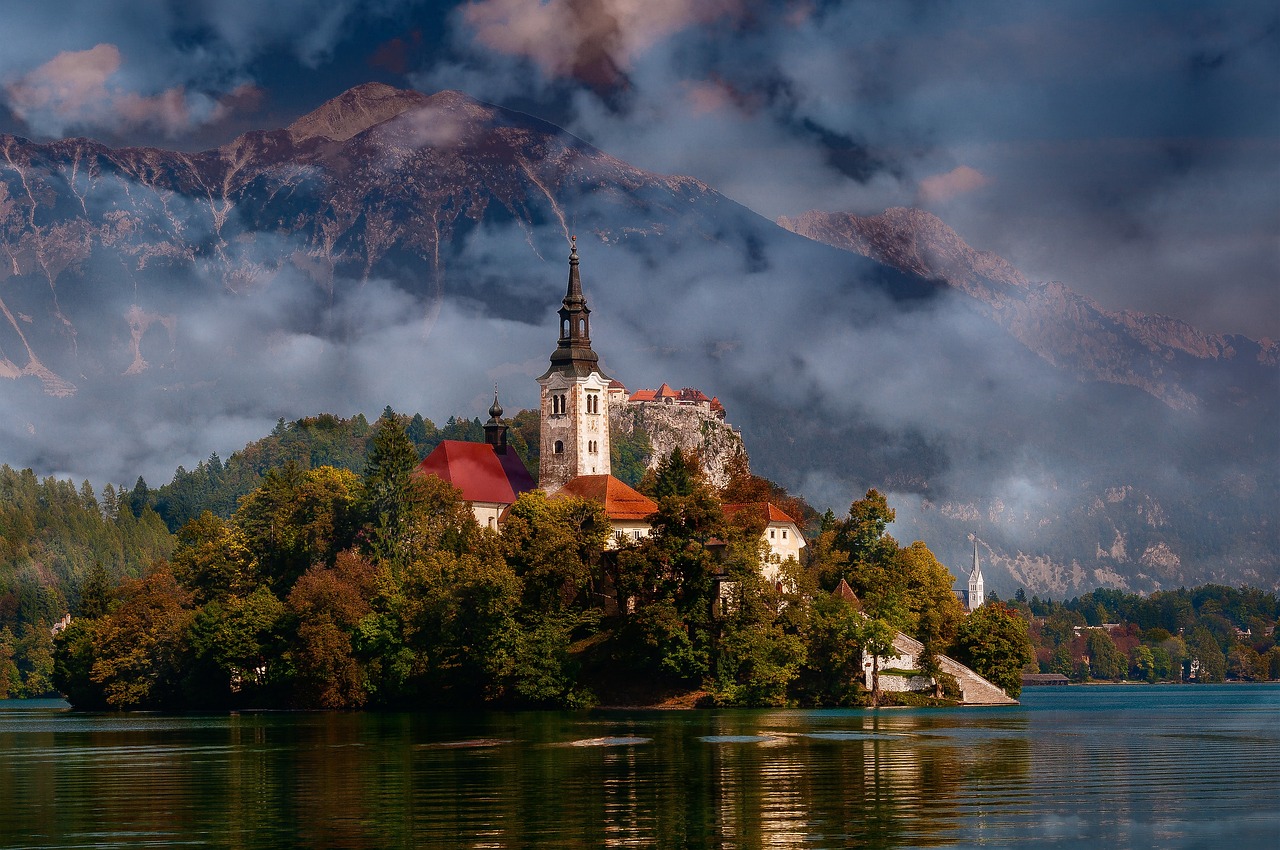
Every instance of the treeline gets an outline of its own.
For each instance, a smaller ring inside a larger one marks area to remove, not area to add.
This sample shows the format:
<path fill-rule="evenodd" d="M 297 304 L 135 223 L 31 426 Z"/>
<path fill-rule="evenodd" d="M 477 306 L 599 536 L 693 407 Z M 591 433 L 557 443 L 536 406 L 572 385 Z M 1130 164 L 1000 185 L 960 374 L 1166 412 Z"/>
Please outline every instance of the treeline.
<path fill-rule="evenodd" d="M 894 513 L 874 490 L 852 505 L 847 518 L 826 517 L 806 565 L 785 563 L 781 582 L 770 584 L 761 575 L 763 519 L 744 511 L 727 521 L 720 505 L 780 490 L 741 469 L 722 493 L 703 482 L 696 461 L 675 452 L 642 484 L 659 505 L 650 538 L 607 552 L 610 524 L 595 502 L 523 494 L 498 532 L 479 527 L 455 490 L 431 477 L 411 477 L 419 454 L 401 419 L 390 414 L 378 422 L 362 476 L 333 466 L 288 464 L 269 470 L 228 519 L 206 511 L 182 527 L 173 556 L 115 587 L 98 571 L 85 581 L 78 615 L 56 640 L 54 681 L 78 708 L 354 707 L 575 706 L 601 700 L 629 702 L 700 690 L 708 702 L 729 705 L 852 705 L 876 698 L 861 686 L 861 651 L 888 654 L 895 626 L 924 641 L 923 669 L 936 669 L 935 654 L 945 650 L 1013 688 L 1030 651 L 1023 620 L 993 605 L 980 635 L 966 625 L 947 573 L 922 543 L 901 548 L 885 530 Z M 843 579 L 851 585 L 863 607 L 828 592 Z"/>
<path fill-rule="evenodd" d="M 361 473 L 370 449 L 375 431 L 361 413 L 349 418 L 323 414 L 290 422 L 280 420 L 269 435 L 232 454 L 224 463 L 216 453 L 189 471 L 179 466 L 171 482 L 152 491 L 140 477 L 130 495 L 133 501 L 152 506 L 174 533 L 206 510 L 226 519 L 236 511 L 240 499 L 262 485 L 267 472 L 291 464 L 304 471 L 325 466 Z M 411 417 L 395 413 L 389 406 L 382 416 L 397 418 L 419 458 L 427 456 L 442 440 L 483 441 L 483 427 L 479 419 L 451 417 L 442 428 L 417 413 Z M 512 428 L 512 444 L 525 459 L 529 449 L 519 428 Z"/>
<path fill-rule="evenodd" d="M 292 464 L 303 470 L 327 466 L 362 473 L 375 431 L 361 413 L 349 418 L 323 414 L 290 422 L 280 420 L 269 435 L 232 454 L 225 462 L 215 453 L 191 470 L 179 467 L 170 483 L 152 490 L 140 476 L 127 497 L 136 515 L 144 505 L 154 508 L 173 533 L 206 510 L 225 519 L 233 515 L 242 497 L 261 486 L 268 471 Z M 483 426 L 479 418 L 450 417 L 440 428 L 420 414 L 402 415 L 387 407 L 381 417 L 396 417 L 421 460 L 445 440 L 484 441 Z M 642 479 L 653 453 L 647 435 L 612 433 L 611 442 L 614 475 L 634 486 Z M 536 480 L 540 461 L 539 442 L 540 415 L 537 411 L 523 410 L 507 421 L 509 441 Z"/>
<path fill-rule="evenodd" d="M 53 643 L 50 629 L 69 611 L 80 607 L 79 588 L 91 569 L 101 570 L 113 583 L 142 574 L 153 563 L 167 558 L 173 549 L 173 538 L 156 512 L 141 506 L 135 511 L 127 492 L 108 484 L 99 497 L 87 481 L 78 488 L 71 482 L 50 478 L 38 479 L 31 470 L 15 471 L 7 465 L 0 465 L 0 698 L 46 696 L 54 691 L 51 684 Z"/>
<path fill-rule="evenodd" d="M 1161 591 L 1145 596 L 1109 589 L 1100 589 L 1063 603 L 1026 597 L 1019 589 L 1013 604 L 1029 622 L 1039 672 L 1064 674 L 1075 680 L 1194 681 L 1206 682 L 1280 680 L 1280 596 L 1260 589 L 1207 585 L 1195 588 Z"/>

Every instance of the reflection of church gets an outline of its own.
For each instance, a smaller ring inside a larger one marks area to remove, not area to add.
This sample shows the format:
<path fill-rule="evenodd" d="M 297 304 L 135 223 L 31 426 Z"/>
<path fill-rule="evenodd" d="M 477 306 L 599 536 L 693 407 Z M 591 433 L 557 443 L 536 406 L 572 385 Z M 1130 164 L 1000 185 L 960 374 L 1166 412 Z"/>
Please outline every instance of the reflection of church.
<path fill-rule="evenodd" d="M 539 378 L 541 420 L 539 486 L 549 497 L 572 496 L 600 502 L 612 524 L 611 546 L 649 536 L 648 517 L 658 509 L 656 503 L 611 474 L 609 421 L 610 405 L 626 403 L 626 388 L 603 373 L 590 341 L 590 313 L 582 289 L 575 239 L 569 258 L 568 287 L 559 311 L 559 338 L 548 369 Z M 507 427 L 499 422 L 502 412 L 496 396 L 485 429 L 485 444 L 444 441 L 419 465 L 419 473 L 435 474 L 459 489 L 483 527 L 497 528 L 501 523 L 503 514 L 521 493 L 535 488 L 526 468 L 507 442 Z M 776 578 L 779 564 L 791 556 L 798 559 L 805 542 L 798 523 L 774 505 L 765 503 L 748 505 L 725 505 L 726 513 L 759 512 L 765 523 L 764 540 L 769 549 L 765 570 L 767 577 Z M 711 410 L 720 403 L 712 399 Z"/>

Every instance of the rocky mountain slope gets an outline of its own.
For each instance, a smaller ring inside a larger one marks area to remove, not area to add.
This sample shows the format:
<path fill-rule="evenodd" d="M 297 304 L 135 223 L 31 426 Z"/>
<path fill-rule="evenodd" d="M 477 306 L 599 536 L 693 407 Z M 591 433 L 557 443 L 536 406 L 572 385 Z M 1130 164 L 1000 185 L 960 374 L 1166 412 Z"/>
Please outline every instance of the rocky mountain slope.
<path fill-rule="evenodd" d="M 1193 409 L 1207 403 L 1229 403 L 1249 400 L 1276 389 L 1276 367 L 1280 362 L 1280 345 L 1271 340 L 1255 341 L 1241 335 L 1205 334 L 1183 321 L 1164 316 L 1102 309 L 1097 303 L 1058 282 L 1031 282 L 999 255 L 973 249 L 935 215 L 920 209 L 893 208 L 874 216 L 812 211 L 793 219 L 782 216 L 779 225 L 795 233 L 929 279 L 942 281 L 973 299 L 974 307 L 1048 362 L 1081 378 L 1137 387 L 1174 408 Z"/>
<path fill-rule="evenodd" d="M 988 582 L 1061 596 L 1100 585 L 1141 588 L 1219 581 L 1280 585 L 1280 533 L 1277 529 L 1276 352 L 1274 344 L 1203 335 L 1173 320 L 1104 311 L 1059 285 L 1029 283 L 999 258 L 973 251 L 935 219 L 907 210 L 861 220 L 812 214 L 780 228 L 691 178 L 653 174 L 626 164 L 547 123 L 448 91 L 431 96 L 371 84 L 352 90 L 282 129 L 257 131 L 202 153 L 107 147 L 83 138 L 42 144 L 0 135 L 0 378 L 0 459 L 41 472 L 124 482 L 238 447 L 276 422 L 323 410 L 378 412 L 387 403 L 435 417 L 479 415 L 498 381 L 506 402 L 528 407 L 555 340 L 554 310 L 563 294 L 568 234 L 578 233 L 596 346 L 610 374 L 633 386 L 668 379 L 715 393 L 733 412 L 757 472 L 838 511 L 871 486 L 891 491 L 899 512 L 898 537 L 925 539 L 958 574 L 974 534 L 990 552 Z"/>

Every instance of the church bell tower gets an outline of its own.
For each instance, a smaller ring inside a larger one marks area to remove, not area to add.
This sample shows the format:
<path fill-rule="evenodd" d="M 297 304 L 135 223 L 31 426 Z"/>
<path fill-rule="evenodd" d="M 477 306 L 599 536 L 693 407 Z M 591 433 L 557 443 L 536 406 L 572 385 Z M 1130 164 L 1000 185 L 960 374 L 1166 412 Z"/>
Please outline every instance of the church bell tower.
<path fill-rule="evenodd" d="M 608 388 L 612 380 L 601 372 L 590 341 L 590 312 L 582 292 L 576 240 L 571 240 L 568 288 L 559 312 L 560 331 L 557 347 L 550 357 L 550 367 L 538 380 L 541 390 L 541 427 L 539 487 L 549 494 L 558 490 L 569 480 L 579 475 L 610 474 L 609 409 Z"/>
<path fill-rule="evenodd" d="M 978 543 L 975 536 L 972 564 L 972 569 L 969 576 L 968 585 L 967 608 L 971 611 L 975 610 L 985 602 L 984 580 L 980 570 L 978 551 Z"/>

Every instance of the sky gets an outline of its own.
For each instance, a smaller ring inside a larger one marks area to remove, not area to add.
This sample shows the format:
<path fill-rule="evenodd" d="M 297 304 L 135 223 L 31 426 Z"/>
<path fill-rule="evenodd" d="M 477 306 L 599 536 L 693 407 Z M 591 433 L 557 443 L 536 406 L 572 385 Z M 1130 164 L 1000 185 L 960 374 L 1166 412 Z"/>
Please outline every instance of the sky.
<path fill-rule="evenodd" d="M 487 0 L 458 4 L 389 0 L 51 0 L 7 7 L 0 56 L 0 131 L 42 140 L 82 134 L 110 144 L 197 150 L 218 145 L 249 129 L 280 127 L 353 85 L 374 80 L 430 93 L 448 88 L 548 119 L 625 161 L 656 172 L 692 175 L 769 219 L 817 209 L 873 214 L 892 206 L 918 206 L 936 213 L 974 247 L 997 252 L 1034 280 L 1059 280 L 1108 307 L 1179 317 L 1208 332 L 1280 338 L 1280 11 L 1273 2 L 913 2 L 756 2 L 745 0 Z"/>

